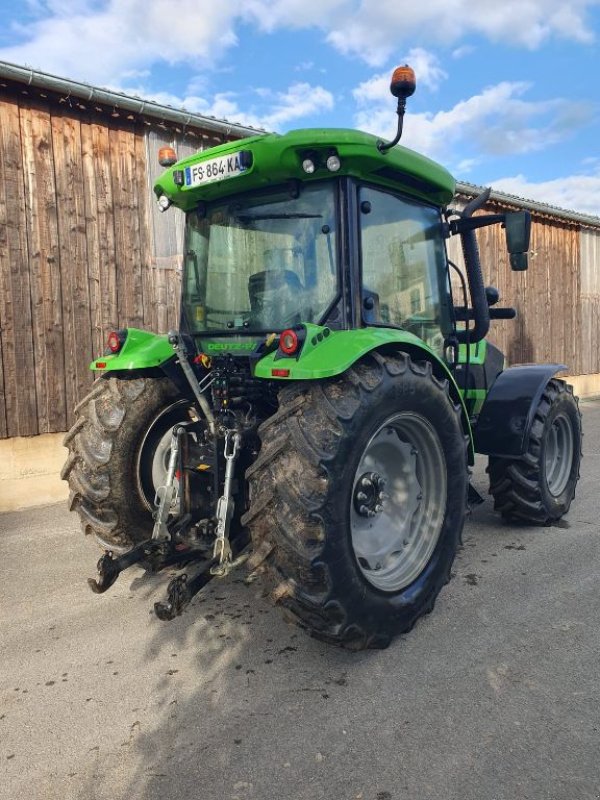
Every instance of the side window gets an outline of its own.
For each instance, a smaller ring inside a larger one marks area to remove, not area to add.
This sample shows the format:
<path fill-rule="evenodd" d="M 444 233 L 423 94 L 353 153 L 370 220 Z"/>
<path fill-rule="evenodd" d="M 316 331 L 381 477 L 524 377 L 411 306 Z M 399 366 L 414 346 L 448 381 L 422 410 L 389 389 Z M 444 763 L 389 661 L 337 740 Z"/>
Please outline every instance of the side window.
<path fill-rule="evenodd" d="M 446 272 L 446 258 L 439 210 L 389 193 L 362 186 L 359 199 L 361 232 L 362 288 L 363 298 L 369 298 L 367 307 L 371 309 L 365 316 L 365 322 L 374 324 L 399 326 L 417 335 L 437 352 L 442 353 L 444 337 L 450 330 L 448 311 L 448 284 Z"/>

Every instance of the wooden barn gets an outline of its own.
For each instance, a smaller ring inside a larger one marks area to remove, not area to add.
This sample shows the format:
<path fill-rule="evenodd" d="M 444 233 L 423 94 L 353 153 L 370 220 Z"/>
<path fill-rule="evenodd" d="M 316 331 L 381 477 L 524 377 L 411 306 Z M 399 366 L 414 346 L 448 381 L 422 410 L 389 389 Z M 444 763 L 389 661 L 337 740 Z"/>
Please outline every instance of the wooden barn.
<path fill-rule="evenodd" d="M 150 189 L 159 170 L 157 154 L 160 145 L 173 144 L 180 157 L 226 140 L 256 134 L 256 130 L 0 62 L 0 438 L 12 443 L 10 451 L 0 451 L 0 496 L 19 472 L 17 452 L 23 452 L 24 474 L 31 474 L 30 461 L 40 461 L 43 443 L 50 434 L 58 463 L 63 456 L 57 443 L 72 421 L 74 407 L 93 382 L 87 363 L 102 351 L 109 329 L 132 326 L 163 332 L 176 324 L 182 252 L 182 215 L 159 214 Z M 488 210 L 528 207 L 533 213 L 532 257 L 528 273 L 510 273 L 502 230 L 497 226 L 480 231 L 482 262 L 487 281 L 500 289 L 503 303 L 518 307 L 518 321 L 494 322 L 492 336 L 507 355 L 509 362 L 558 361 L 567 364 L 580 395 L 600 394 L 600 273 L 600 219 L 562 210 L 495 192 Z M 480 191 L 476 187 L 460 183 L 457 204 L 467 201 Z M 459 248 L 451 241 L 450 256 L 460 263 Z"/>
<path fill-rule="evenodd" d="M 179 111 L 149 102 L 0 63 L 0 438 L 64 431 L 70 426 L 74 407 L 94 380 L 87 367 L 90 358 L 103 351 L 107 330 L 129 326 L 165 331 L 176 322 L 180 273 L 182 221 L 173 214 L 159 215 L 150 186 L 161 169 L 156 158 L 160 145 L 173 144 L 180 157 L 226 140 L 256 134 L 253 129 Z"/>

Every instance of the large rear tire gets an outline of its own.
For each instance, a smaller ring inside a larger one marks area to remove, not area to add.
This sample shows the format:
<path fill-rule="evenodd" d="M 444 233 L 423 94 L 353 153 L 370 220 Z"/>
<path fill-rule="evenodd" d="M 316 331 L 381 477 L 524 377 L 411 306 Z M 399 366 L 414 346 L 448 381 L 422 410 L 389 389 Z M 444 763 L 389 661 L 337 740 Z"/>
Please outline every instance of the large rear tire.
<path fill-rule="evenodd" d="M 165 474 L 170 442 L 170 430 L 178 422 L 189 418 L 190 402 L 182 398 L 169 380 L 141 378 L 127 380 L 99 379 L 88 394 L 75 409 L 76 421 L 63 440 L 70 453 L 60 476 L 68 481 L 70 489 L 69 508 L 78 512 L 84 532 L 95 536 L 101 545 L 120 552 L 149 537 L 153 526 L 152 513 L 154 493 Z"/>
<path fill-rule="evenodd" d="M 319 639 L 356 649 L 387 646 L 393 636 L 409 631 L 420 616 L 431 611 L 439 591 L 449 579 L 466 512 L 468 480 L 467 439 L 462 428 L 460 410 L 449 398 L 448 384 L 433 377 L 430 363 L 414 363 L 404 354 L 385 356 L 374 352 L 339 377 L 316 383 L 291 384 L 280 389 L 280 410 L 260 426 L 261 452 L 247 472 L 250 488 L 250 509 L 242 520 L 249 528 L 254 547 L 251 568 L 263 567 L 271 597 L 289 611 L 294 621 Z"/>
<path fill-rule="evenodd" d="M 579 475 L 581 455 L 581 415 L 571 386 L 560 380 L 554 378 L 548 384 L 539 402 L 524 456 L 518 459 L 489 458 L 490 493 L 494 499 L 494 507 L 506 520 L 542 525 L 558 521 L 567 513 L 574 497 Z"/>

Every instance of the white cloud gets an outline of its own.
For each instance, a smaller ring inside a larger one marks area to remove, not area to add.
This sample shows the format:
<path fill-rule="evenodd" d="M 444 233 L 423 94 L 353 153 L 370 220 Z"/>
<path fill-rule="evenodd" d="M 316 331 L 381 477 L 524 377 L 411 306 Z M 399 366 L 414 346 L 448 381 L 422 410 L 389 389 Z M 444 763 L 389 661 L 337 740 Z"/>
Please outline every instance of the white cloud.
<path fill-rule="evenodd" d="M 280 28 L 289 28 L 296 29 L 317 27 L 323 29 L 328 29 L 336 19 L 342 18 L 353 6 L 352 0 L 247 0 L 244 4 L 244 16 L 255 21 L 262 30 L 270 32 Z"/>
<path fill-rule="evenodd" d="M 412 48 L 399 62 L 408 63 L 415 71 L 418 87 L 422 84 L 434 92 L 443 80 L 447 78 L 447 73 L 442 69 L 436 56 L 421 48 Z M 389 109 L 390 105 L 390 90 L 391 70 L 374 76 L 360 84 L 352 91 L 357 104 L 361 107 L 377 103 L 385 104 Z"/>
<path fill-rule="evenodd" d="M 441 83 L 449 76 L 441 67 L 438 59 L 436 55 L 422 48 L 412 48 L 408 52 L 404 60 L 414 69 L 418 84 L 423 84 L 432 91 L 436 91 Z"/>
<path fill-rule="evenodd" d="M 409 108 L 404 125 L 403 144 L 448 164 L 466 162 L 472 164 L 474 158 L 479 158 L 482 154 L 493 155 L 522 154 L 542 149 L 563 139 L 589 118 L 590 110 L 581 104 L 561 99 L 541 101 L 527 101 L 521 98 L 530 86 L 525 82 L 502 82 L 485 89 L 480 93 L 458 103 L 452 108 L 434 113 L 411 113 Z M 360 85 L 355 91 L 358 109 L 354 119 L 357 127 L 391 139 L 395 132 L 396 120 L 390 96 L 380 82 L 380 75 Z"/>
<path fill-rule="evenodd" d="M 593 215 L 600 216 L 600 167 L 595 172 L 584 174 L 577 174 L 540 182 L 529 181 L 523 174 L 499 179 L 488 182 L 494 189 L 563 208 Z"/>
<path fill-rule="evenodd" d="M 281 131 L 290 123 L 305 116 L 315 114 L 332 109 L 334 105 L 334 97 L 329 91 L 320 86 L 313 86 L 307 83 L 294 83 L 285 92 L 275 92 L 265 89 L 260 89 L 255 92 L 261 100 L 261 107 L 258 109 L 248 102 L 248 96 L 231 92 L 217 93 L 210 99 L 192 94 L 180 96 L 165 92 L 143 93 L 146 99 L 177 108 L 183 108 L 188 111 L 227 120 L 271 131 Z M 125 91 L 129 94 L 141 95 L 140 88 L 129 88 Z"/>
<path fill-rule="evenodd" d="M 452 0 L 429 0 L 425 2 L 402 2 L 398 0 L 357 0 L 349 4 L 352 11 L 342 15 L 328 36 L 328 40 L 342 53 L 359 56 L 373 66 L 380 66 L 388 60 L 401 42 L 409 39 L 446 44 L 457 42 L 466 35 L 479 34 L 492 41 L 535 49 L 551 37 L 564 38 L 586 43 L 594 39 L 586 20 L 586 11 L 599 0 L 572 0 L 568 5 L 562 0 L 506 0 L 495 0 Z"/>
<path fill-rule="evenodd" d="M 459 162 L 456 166 L 456 173 L 463 177 L 472 171 L 474 167 L 478 166 L 481 162 L 482 158 L 466 158 Z"/>
<path fill-rule="evenodd" d="M 51 72 L 97 83 L 118 83 L 124 73 L 142 70 L 157 62 L 198 64 L 205 66 L 235 43 L 234 21 L 241 13 L 243 0 L 224 0 L 211 6 L 210 14 L 197 0 L 114 0 L 101 4 L 88 0 L 56 0 L 48 3 L 46 14 L 18 33 L 27 37 L 25 42 L 0 50 L 0 58 L 20 64 L 27 64 Z"/>
<path fill-rule="evenodd" d="M 473 52 L 476 49 L 471 45 L 462 45 L 452 51 L 451 55 L 453 59 L 460 59 Z"/>
<path fill-rule="evenodd" d="M 286 92 L 275 95 L 272 107 L 268 113 L 262 117 L 264 125 L 267 129 L 279 130 L 288 123 L 302 117 L 332 109 L 334 105 L 334 99 L 332 94 L 321 86 L 312 86 L 306 83 L 296 83 L 288 88 Z"/>

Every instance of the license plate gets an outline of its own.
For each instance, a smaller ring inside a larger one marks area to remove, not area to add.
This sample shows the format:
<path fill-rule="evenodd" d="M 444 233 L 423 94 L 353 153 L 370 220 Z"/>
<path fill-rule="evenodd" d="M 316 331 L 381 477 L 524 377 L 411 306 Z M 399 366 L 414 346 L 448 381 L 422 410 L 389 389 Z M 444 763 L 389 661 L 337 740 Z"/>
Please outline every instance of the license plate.
<path fill-rule="evenodd" d="M 239 175 L 247 169 L 242 165 L 239 152 L 230 156 L 225 156 L 207 160 L 193 166 L 185 167 L 185 186 L 190 187 L 225 179 Z"/>

